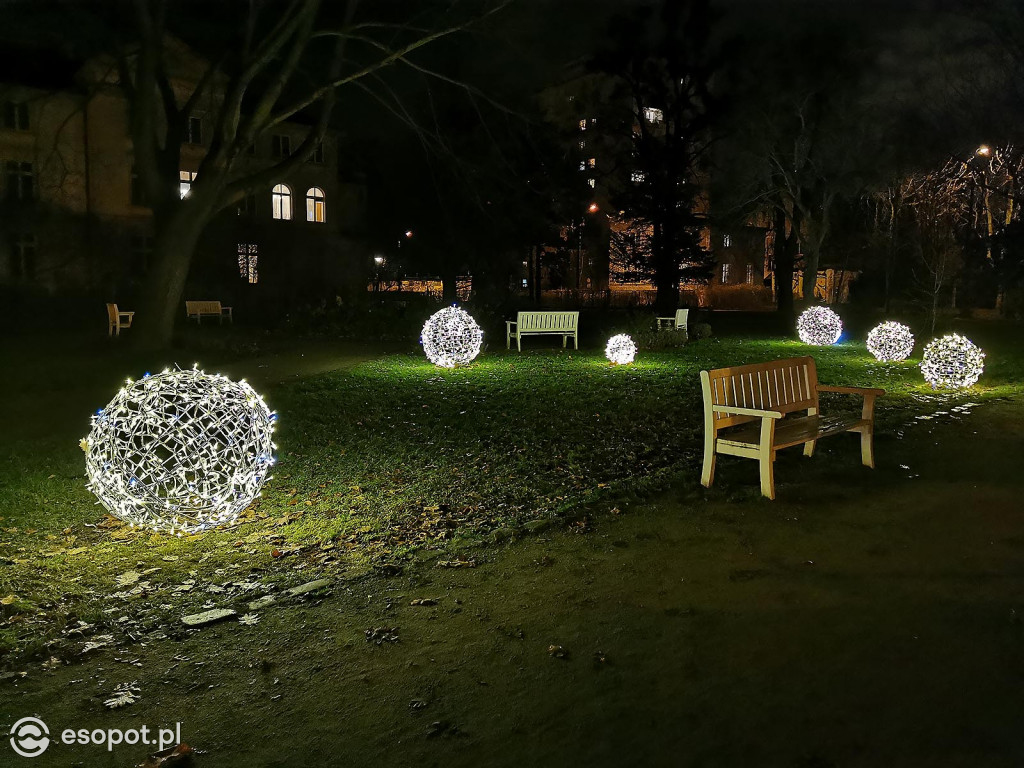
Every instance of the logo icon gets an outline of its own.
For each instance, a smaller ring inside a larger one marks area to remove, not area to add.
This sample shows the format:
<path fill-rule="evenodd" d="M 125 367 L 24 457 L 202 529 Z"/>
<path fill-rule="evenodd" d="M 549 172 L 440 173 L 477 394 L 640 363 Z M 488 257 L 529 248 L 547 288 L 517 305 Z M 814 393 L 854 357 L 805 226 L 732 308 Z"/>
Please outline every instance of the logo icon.
<path fill-rule="evenodd" d="M 14 750 L 18 755 L 29 758 L 41 755 L 47 748 L 50 742 L 48 729 L 44 722 L 34 717 L 26 717 L 19 720 L 12 726 L 10 742 Z"/>

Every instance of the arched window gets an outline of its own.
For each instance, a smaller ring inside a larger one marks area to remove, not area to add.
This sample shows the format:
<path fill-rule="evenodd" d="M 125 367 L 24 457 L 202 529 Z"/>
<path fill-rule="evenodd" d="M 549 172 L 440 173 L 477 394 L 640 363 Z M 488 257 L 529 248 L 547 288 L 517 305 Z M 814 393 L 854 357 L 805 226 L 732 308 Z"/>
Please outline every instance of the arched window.
<path fill-rule="evenodd" d="M 292 200 L 290 187 L 281 183 L 273 187 L 272 194 L 272 214 L 274 219 L 287 220 L 292 220 Z"/>
<path fill-rule="evenodd" d="M 325 223 L 325 196 L 323 190 L 317 187 L 313 187 L 307 190 L 306 197 L 306 206 L 307 222 Z"/>

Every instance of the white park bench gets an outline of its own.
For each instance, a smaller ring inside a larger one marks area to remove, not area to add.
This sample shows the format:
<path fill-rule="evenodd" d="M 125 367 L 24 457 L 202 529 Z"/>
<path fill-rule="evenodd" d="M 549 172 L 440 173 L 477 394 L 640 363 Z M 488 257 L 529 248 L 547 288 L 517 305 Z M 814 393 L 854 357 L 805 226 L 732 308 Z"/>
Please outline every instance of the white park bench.
<path fill-rule="evenodd" d="M 721 454 L 751 458 L 760 461 L 761 494 L 771 499 L 775 498 L 773 463 L 778 449 L 803 444 L 805 456 L 812 456 L 818 439 L 843 432 L 860 432 L 862 463 L 874 469 L 873 438 L 875 398 L 886 393 L 881 389 L 818 385 L 814 358 L 802 357 L 700 372 L 704 405 L 705 436 L 702 485 L 710 488 L 714 477 L 716 455 Z M 819 412 L 819 392 L 845 393 L 863 396 L 862 416 L 822 416 Z M 786 416 L 801 411 L 807 411 L 805 416 Z"/>
<path fill-rule="evenodd" d="M 688 328 L 687 326 L 689 309 L 678 309 L 673 316 L 659 316 L 656 318 L 658 330 L 681 330 L 688 335 Z"/>
<path fill-rule="evenodd" d="M 572 337 L 575 349 L 579 349 L 577 336 L 579 311 L 529 311 L 518 312 L 516 321 L 506 321 L 506 347 L 510 348 L 511 339 L 515 337 L 517 344 L 517 350 L 521 351 L 521 340 L 522 336 L 539 335 L 560 335 L 563 339 L 563 347 L 567 347 L 567 338 Z"/>
<path fill-rule="evenodd" d="M 119 311 L 118 306 L 112 303 L 107 303 L 108 323 L 108 336 L 119 336 L 121 328 L 130 328 L 134 317 L 135 312 L 123 311 Z"/>
<path fill-rule="evenodd" d="M 232 307 L 223 307 L 220 301 L 186 301 L 186 314 L 188 319 L 195 319 L 200 325 L 202 317 L 216 317 L 221 324 L 226 316 L 233 324 Z"/>

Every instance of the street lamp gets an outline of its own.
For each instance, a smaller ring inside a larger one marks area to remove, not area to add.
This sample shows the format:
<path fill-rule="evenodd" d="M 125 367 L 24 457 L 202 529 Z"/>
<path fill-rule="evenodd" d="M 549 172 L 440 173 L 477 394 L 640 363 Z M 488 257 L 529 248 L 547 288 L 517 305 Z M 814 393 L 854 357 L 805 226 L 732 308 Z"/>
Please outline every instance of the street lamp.
<path fill-rule="evenodd" d="M 979 156 L 985 157 L 989 157 L 991 154 L 991 150 L 990 145 L 982 144 L 975 150 L 975 154 Z"/>
<path fill-rule="evenodd" d="M 375 285 L 374 289 L 376 293 L 380 293 L 381 283 L 381 269 L 385 263 L 385 258 L 381 255 L 376 255 L 374 258 L 374 262 L 376 266 L 375 273 Z"/>

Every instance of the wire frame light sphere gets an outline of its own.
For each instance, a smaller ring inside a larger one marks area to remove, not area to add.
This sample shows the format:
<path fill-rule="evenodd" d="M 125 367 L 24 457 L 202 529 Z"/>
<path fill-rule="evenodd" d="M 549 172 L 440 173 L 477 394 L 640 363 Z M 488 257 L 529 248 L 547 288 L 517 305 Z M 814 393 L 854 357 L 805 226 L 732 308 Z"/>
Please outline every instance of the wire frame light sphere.
<path fill-rule="evenodd" d="M 605 354 L 608 360 L 617 365 L 625 365 L 633 362 L 637 351 L 636 345 L 629 335 L 625 334 L 618 334 L 610 338 L 606 346 Z"/>
<path fill-rule="evenodd" d="M 273 435 L 277 417 L 248 383 L 192 369 L 167 371 L 127 382 L 109 403 L 92 417 L 92 429 L 83 443 L 89 488 L 112 515 L 133 525 L 176 534 L 194 533 L 232 522 L 259 494 L 275 461 Z"/>
<path fill-rule="evenodd" d="M 883 362 L 906 360 L 912 353 L 915 341 L 913 334 L 908 326 L 894 321 L 887 321 L 880 324 L 870 331 L 867 338 L 867 348 L 876 359 Z"/>
<path fill-rule="evenodd" d="M 468 363 L 477 357 L 481 348 L 483 332 L 469 313 L 460 308 L 453 306 L 439 310 L 426 321 L 421 332 L 421 343 L 428 360 L 438 366 L 449 368 Z"/>
<path fill-rule="evenodd" d="M 797 329 L 799 337 L 803 343 L 820 346 L 827 346 L 835 344 L 841 336 L 843 327 L 841 319 L 837 313 L 827 307 L 815 306 L 807 309 L 799 317 L 797 321 Z"/>
<path fill-rule="evenodd" d="M 941 388 L 961 389 L 969 387 L 976 383 L 983 371 L 985 354 L 979 347 L 966 338 L 958 334 L 951 334 L 931 341 L 925 348 L 921 368 L 925 379 L 934 389 Z"/>

